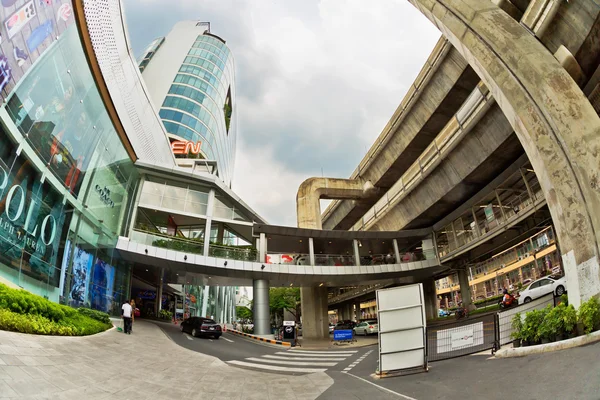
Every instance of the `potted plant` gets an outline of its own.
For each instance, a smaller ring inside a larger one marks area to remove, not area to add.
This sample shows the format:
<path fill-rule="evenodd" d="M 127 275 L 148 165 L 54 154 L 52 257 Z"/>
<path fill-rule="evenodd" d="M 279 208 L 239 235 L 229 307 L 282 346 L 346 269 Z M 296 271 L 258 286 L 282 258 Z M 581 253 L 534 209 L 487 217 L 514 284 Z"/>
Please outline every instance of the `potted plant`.
<path fill-rule="evenodd" d="M 511 337 L 513 338 L 513 348 L 517 348 L 521 346 L 521 342 L 523 338 L 523 322 L 520 313 L 516 313 L 513 317 L 511 325 L 512 329 Z"/>
<path fill-rule="evenodd" d="M 557 316 L 555 311 L 558 307 L 551 308 L 553 307 L 549 304 L 544 311 L 543 318 L 538 326 L 538 336 L 542 344 L 550 343 L 550 342 L 555 340 L 555 337 L 557 333 Z"/>
<path fill-rule="evenodd" d="M 551 341 L 559 341 L 563 339 L 564 334 L 565 330 L 564 323 L 564 314 L 566 307 L 563 302 L 557 306 L 549 310 L 544 319 L 543 325 L 545 326 L 545 331 L 544 333 L 547 339 Z"/>
<path fill-rule="evenodd" d="M 600 304 L 596 298 L 591 298 L 582 304 L 581 305 L 578 311 L 578 330 L 583 334 L 588 334 L 597 329 L 600 322 Z"/>
<path fill-rule="evenodd" d="M 539 328 L 548 310 L 544 309 L 542 310 L 532 310 L 526 314 L 525 321 L 523 327 L 523 331 L 526 339 L 529 345 L 539 344 L 541 339 L 540 333 L 542 333 Z"/>
<path fill-rule="evenodd" d="M 576 326 L 577 324 L 577 312 L 573 305 L 568 305 L 565 309 L 563 315 L 563 321 L 564 331 L 568 338 L 573 338 L 577 336 Z"/>

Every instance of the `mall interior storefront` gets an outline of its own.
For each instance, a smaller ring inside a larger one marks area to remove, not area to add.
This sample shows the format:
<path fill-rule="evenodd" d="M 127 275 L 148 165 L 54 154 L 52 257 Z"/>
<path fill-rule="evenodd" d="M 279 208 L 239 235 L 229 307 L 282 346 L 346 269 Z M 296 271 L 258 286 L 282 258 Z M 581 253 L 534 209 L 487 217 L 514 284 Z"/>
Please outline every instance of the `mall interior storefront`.
<path fill-rule="evenodd" d="M 75 24 L 71 24 L 45 51 L 9 93 L 0 112 L 0 275 L 2 279 L 54 301 L 77 307 L 84 306 L 118 315 L 122 302 L 129 298 L 131 266 L 121 260 L 114 249 L 118 236 L 124 233 L 139 177 L 108 116 L 87 63 Z"/>

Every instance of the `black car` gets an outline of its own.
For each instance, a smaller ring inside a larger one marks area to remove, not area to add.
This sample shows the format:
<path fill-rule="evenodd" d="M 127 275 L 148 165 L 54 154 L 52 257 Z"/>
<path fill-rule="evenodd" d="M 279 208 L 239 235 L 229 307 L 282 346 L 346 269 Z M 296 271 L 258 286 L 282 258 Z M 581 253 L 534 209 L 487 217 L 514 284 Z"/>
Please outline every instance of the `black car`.
<path fill-rule="evenodd" d="M 182 332 L 189 333 L 194 337 L 205 336 L 211 336 L 215 339 L 219 339 L 222 334 L 221 326 L 217 324 L 214 320 L 205 318 L 197 317 L 191 317 L 181 322 L 180 328 Z"/>
<path fill-rule="evenodd" d="M 351 330 L 357 325 L 356 322 L 349 320 L 345 320 L 343 321 L 338 321 L 338 322 L 334 328 L 334 330 Z"/>

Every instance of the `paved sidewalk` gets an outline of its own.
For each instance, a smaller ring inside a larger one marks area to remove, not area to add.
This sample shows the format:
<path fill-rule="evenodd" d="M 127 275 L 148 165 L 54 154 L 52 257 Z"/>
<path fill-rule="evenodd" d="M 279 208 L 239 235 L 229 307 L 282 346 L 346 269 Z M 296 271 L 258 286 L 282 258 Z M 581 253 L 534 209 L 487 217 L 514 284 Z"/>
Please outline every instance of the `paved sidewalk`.
<path fill-rule="evenodd" d="M 333 380 L 323 372 L 300 376 L 284 376 L 246 370 L 231 367 L 214 357 L 188 350 L 175 344 L 154 324 L 136 320 L 131 336 L 120 333 L 115 329 L 89 337 L 61 337 L 39 336 L 0 331 L 0 398 L 53 399 L 106 399 L 111 398 L 140 400 L 145 399 L 266 399 L 315 399 L 332 385 Z"/>

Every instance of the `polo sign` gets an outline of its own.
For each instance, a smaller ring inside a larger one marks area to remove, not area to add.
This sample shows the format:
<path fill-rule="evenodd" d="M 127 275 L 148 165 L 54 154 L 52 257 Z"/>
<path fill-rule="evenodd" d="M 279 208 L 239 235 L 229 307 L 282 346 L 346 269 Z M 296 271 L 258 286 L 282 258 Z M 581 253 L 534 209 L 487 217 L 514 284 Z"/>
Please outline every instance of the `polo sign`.
<path fill-rule="evenodd" d="M 175 141 L 171 143 L 171 147 L 174 154 L 178 155 L 193 154 L 199 154 L 201 151 L 201 142 L 183 141 Z"/>

